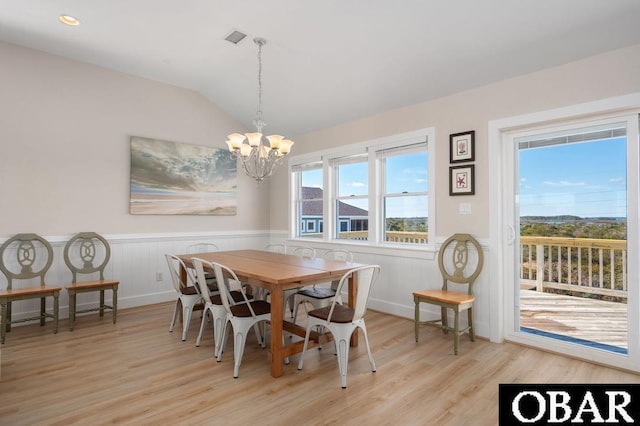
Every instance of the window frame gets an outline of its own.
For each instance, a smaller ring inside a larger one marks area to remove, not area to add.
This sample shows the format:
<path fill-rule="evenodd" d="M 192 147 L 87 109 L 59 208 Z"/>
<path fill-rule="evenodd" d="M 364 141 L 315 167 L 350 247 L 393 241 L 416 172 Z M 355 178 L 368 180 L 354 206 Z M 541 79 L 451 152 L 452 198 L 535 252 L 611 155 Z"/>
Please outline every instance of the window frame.
<path fill-rule="evenodd" d="M 315 152 L 309 154 L 290 157 L 288 161 L 290 193 L 289 238 L 310 241 L 321 241 L 317 238 L 300 236 L 297 231 L 300 221 L 298 214 L 301 188 L 300 171 L 309 170 L 313 164 L 316 168 L 321 162 L 323 170 L 323 213 L 322 242 L 407 250 L 435 252 L 436 238 L 435 204 L 436 194 L 435 169 L 436 148 L 435 129 L 431 127 L 415 131 Z M 378 153 L 387 150 L 399 150 L 406 149 L 407 154 L 413 150 L 424 149 L 427 153 L 427 177 L 428 181 L 427 196 L 427 213 L 428 239 L 427 243 L 411 243 L 387 242 L 383 240 L 385 232 L 383 204 L 384 182 Z M 335 167 L 348 157 L 354 157 L 366 155 L 368 171 L 368 195 L 366 196 L 369 215 L 368 226 L 369 235 L 366 241 L 336 238 L 342 222 L 336 215 L 336 205 L 338 185 Z"/>

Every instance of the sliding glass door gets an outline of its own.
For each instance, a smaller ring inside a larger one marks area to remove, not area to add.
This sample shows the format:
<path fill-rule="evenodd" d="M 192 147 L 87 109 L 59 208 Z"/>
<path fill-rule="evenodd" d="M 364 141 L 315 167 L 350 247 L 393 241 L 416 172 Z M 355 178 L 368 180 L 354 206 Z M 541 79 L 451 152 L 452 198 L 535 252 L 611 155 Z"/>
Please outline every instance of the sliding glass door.
<path fill-rule="evenodd" d="M 511 235 L 505 247 L 512 266 L 512 288 L 506 293 L 512 297 L 512 324 L 507 324 L 508 334 L 543 348 L 584 355 L 592 351 L 604 359 L 628 356 L 637 349 L 639 323 L 629 318 L 638 318 L 638 246 L 629 241 L 638 241 L 638 115 L 585 120 L 562 125 L 523 129 L 505 134 L 503 152 L 512 159 L 506 171 L 512 178 L 503 209 Z"/>

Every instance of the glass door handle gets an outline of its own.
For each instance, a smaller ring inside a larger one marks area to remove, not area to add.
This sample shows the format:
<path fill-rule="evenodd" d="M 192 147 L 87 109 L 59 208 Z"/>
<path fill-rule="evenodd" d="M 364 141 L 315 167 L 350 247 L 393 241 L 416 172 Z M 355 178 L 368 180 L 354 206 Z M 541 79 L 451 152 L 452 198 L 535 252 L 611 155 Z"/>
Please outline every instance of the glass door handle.
<path fill-rule="evenodd" d="M 514 229 L 512 226 L 508 226 L 507 231 L 507 244 L 509 245 L 513 245 L 513 242 L 514 244 L 516 238 L 516 234 Z"/>

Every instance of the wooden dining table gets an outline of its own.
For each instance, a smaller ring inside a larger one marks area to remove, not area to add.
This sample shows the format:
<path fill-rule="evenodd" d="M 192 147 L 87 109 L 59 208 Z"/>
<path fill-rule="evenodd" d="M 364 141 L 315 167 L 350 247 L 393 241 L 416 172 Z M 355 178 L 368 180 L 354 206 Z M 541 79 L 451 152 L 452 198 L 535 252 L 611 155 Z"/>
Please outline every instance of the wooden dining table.
<path fill-rule="evenodd" d="M 272 377 L 280 377 L 284 372 L 283 366 L 285 358 L 302 351 L 304 341 L 300 340 L 287 344 L 283 344 L 283 335 L 285 331 L 304 337 L 306 329 L 283 318 L 284 304 L 283 294 L 284 290 L 310 285 L 338 280 L 351 269 L 366 265 L 357 263 L 317 258 L 312 258 L 255 250 L 234 250 L 203 253 L 179 255 L 187 267 L 193 267 L 191 259 L 195 257 L 222 264 L 232 269 L 243 283 L 262 288 L 270 292 L 271 318 L 270 360 Z M 352 307 L 355 305 L 357 290 L 357 273 L 349 276 L 347 304 Z M 309 347 L 325 343 L 330 336 L 312 331 L 310 338 Z M 357 346 L 358 342 L 357 332 L 353 333 L 350 346 Z"/>

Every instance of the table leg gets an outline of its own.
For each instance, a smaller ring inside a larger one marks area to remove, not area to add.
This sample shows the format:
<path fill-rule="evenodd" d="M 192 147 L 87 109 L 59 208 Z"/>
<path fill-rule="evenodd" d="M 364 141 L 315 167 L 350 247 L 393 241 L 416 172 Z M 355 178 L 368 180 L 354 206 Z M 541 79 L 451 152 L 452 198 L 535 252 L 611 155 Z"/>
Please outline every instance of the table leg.
<path fill-rule="evenodd" d="M 357 296 L 358 278 L 357 274 L 353 274 L 349 277 L 348 288 L 348 305 L 351 307 L 355 307 Z M 358 347 L 358 328 L 356 328 L 352 334 L 350 342 L 351 347 Z"/>
<path fill-rule="evenodd" d="M 283 291 L 278 287 L 271 289 L 270 301 L 271 307 L 271 340 L 270 344 L 271 356 L 271 375 L 275 378 L 283 375 L 283 364 L 284 360 L 283 351 Z"/>

